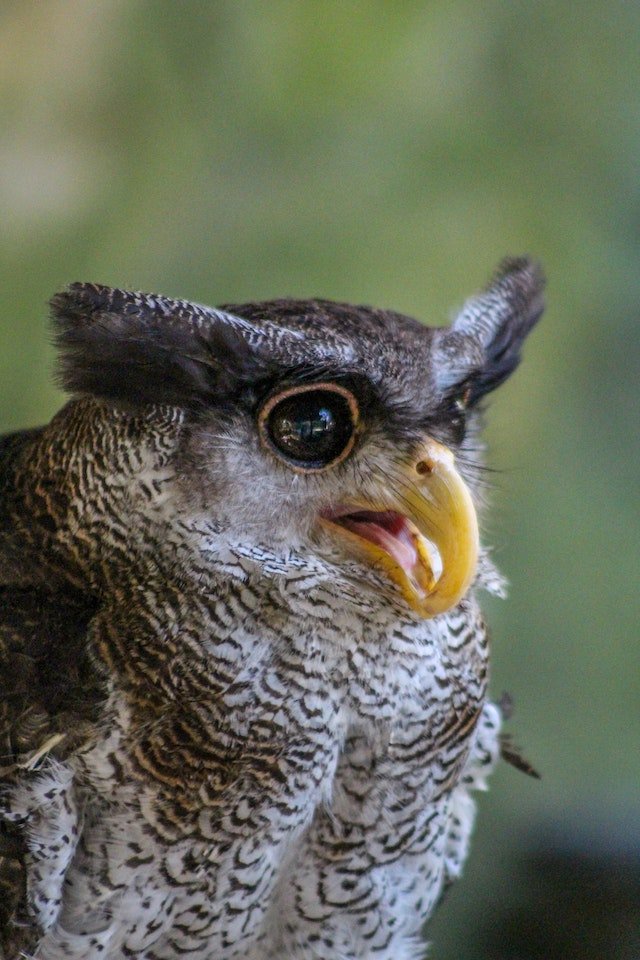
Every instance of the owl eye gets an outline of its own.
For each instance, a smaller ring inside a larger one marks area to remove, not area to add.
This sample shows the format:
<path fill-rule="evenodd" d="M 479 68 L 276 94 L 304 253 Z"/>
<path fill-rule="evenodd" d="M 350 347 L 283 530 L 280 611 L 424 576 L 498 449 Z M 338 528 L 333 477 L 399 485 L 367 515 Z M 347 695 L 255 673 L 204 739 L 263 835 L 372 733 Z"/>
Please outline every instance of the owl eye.
<path fill-rule="evenodd" d="M 289 388 L 269 398 L 260 411 L 258 421 L 262 440 L 277 456 L 295 469 L 302 471 L 321 471 L 340 462 L 349 454 L 355 441 L 358 419 L 358 407 L 354 397 L 347 389 L 329 382 Z"/>
<path fill-rule="evenodd" d="M 445 402 L 441 413 L 444 427 L 450 435 L 454 443 L 461 444 L 465 437 L 466 432 L 468 407 L 471 394 L 471 389 L 467 387 L 459 394 L 451 397 Z"/>

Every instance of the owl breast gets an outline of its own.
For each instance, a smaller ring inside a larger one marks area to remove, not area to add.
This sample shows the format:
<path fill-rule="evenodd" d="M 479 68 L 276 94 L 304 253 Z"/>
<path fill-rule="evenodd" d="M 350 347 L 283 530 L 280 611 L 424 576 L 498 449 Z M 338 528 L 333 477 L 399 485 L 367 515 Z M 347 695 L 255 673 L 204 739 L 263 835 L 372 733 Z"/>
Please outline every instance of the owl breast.
<path fill-rule="evenodd" d="M 93 643 L 114 678 L 105 714 L 107 732 L 69 763 L 73 774 L 60 788 L 59 822 L 69 834 L 68 807 L 77 810 L 79 842 L 66 869 L 57 915 L 48 914 L 40 955 L 44 958 L 142 957 L 169 960 L 185 953 L 198 958 L 267 960 L 274 957 L 418 957 L 412 944 L 447 880 L 459 872 L 474 814 L 468 791 L 488 772 L 497 750 L 497 712 L 485 706 L 486 638 L 473 599 L 432 622 L 399 620 L 385 605 L 370 604 L 365 616 L 355 615 L 315 573 L 294 569 L 286 584 L 252 580 L 255 556 L 227 555 L 227 572 L 236 570 L 223 597 L 192 569 L 190 580 L 200 585 L 196 594 L 151 589 L 148 570 L 143 584 L 129 581 L 117 609 L 104 610 L 93 622 Z M 161 620 L 172 627 L 159 645 L 155 625 Z M 16 811 L 38 802 L 24 796 L 16 800 Z"/>

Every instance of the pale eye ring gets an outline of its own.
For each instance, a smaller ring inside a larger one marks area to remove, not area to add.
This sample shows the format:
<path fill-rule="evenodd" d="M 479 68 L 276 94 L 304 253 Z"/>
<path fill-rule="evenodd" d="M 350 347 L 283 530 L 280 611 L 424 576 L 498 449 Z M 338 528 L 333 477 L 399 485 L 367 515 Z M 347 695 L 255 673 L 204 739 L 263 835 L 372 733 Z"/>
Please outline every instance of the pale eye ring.
<path fill-rule="evenodd" d="M 351 392 L 341 385 L 329 382 L 318 382 L 285 388 L 271 395 L 259 410 L 258 425 L 261 441 L 272 453 L 290 467 L 300 472 L 319 472 L 335 466 L 346 458 L 353 448 L 359 428 L 359 411 L 357 401 Z"/>

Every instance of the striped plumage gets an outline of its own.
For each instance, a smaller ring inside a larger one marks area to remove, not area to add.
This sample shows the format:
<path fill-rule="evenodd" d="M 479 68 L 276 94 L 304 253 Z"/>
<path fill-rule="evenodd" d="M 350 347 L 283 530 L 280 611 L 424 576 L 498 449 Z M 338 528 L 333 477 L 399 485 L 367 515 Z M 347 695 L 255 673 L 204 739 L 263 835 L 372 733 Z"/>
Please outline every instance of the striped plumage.
<path fill-rule="evenodd" d="M 386 568 L 349 549 L 334 529 L 371 530 L 379 518 L 378 542 L 396 536 L 398 556 L 405 557 L 411 525 L 397 511 L 415 495 L 406 464 L 436 471 L 444 445 L 457 455 L 443 467 L 445 480 L 479 498 L 477 402 L 515 367 L 521 343 L 541 311 L 540 276 L 528 260 L 507 261 L 487 291 L 471 301 L 449 329 L 430 329 L 392 313 L 319 301 L 280 301 L 214 310 L 176 301 L 79 284 L 53 300 L 66 384 L 77 396 L 45 427 L 0 440 L 0 663 L 3 790 L 0 803 L 0 958 L 121 958 L 219 960 L 417 958 L 423 953 L 420 931 L 445 885 L 461 871 L 473 818 L 472 789 L 482 787 L 499 749 L 500 710 L 486 701 L 488 640 L 474 592 L 465 582 L 446 610 L 416 613 Z M 341 455 L 332 421 L 357 408 L 347 455 L 336 464 L 300 466 L 311 441 L 291 412 L 300 397 L 314 408 L 313 430 L 327 432 L 323 448 Z M 472 585 L 496 589 L 499 580 L 482 551 Z M 281 420 L 268 420 L 266 440 L 257 425 L 273 396 Z M 297 452 L 293 465 L 277 446 Z"/>

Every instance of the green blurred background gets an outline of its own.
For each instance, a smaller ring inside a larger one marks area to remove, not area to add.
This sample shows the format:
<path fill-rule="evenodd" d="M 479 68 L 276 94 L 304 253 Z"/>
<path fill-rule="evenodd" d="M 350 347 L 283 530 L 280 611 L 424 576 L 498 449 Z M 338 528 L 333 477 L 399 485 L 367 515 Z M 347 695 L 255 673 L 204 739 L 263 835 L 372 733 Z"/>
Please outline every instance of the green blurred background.
<path fill-rule="evenodd" d="M 638 562 L 640 215 L 640 4 L 448 0 L 429 2 L 188 2 L 105 0 L 97 2 L 3 2 L 0 8 L 0 429 L 41 423 L 63 402 L 51 383 L 52 356 L 46 323 L 46 301 L 53 292 L 78 278 L 216 303 L 287 295 L 328 297 L 389 306 L 438 324 L 487 278 L 503 255 L 530 252 L 543 261 L 549 278 L 547 315 L 525 348 L 525 363 L 491 404 L 488 431 L 496 485 L 487 533 L 512 584 L 509 601 L 488 603 L 494 635 L 493 692 L 511 691 L 517 707 L 509 728 L 544 779 L 531 781 L 506 766 L 497 772 L 482 808 L 466 878 L 451 892 L 430 931 L 436 960 L 528 957 L 525 946 L 507 947 L 501 916 L 536 903 L 546 867 L 528 869 L 541 850 L 568 857 L 569 869 L 550 894 L 550 902 L 566 902 L 576 863 L 603 856 L 610 878 L 639 863 L 640 833 Z M 612 952 L 576 951 L 575 956 L 632 956 L 633 923 Z M 577 896 L 577 915 L 603 910 L 601 890 Z"/>

